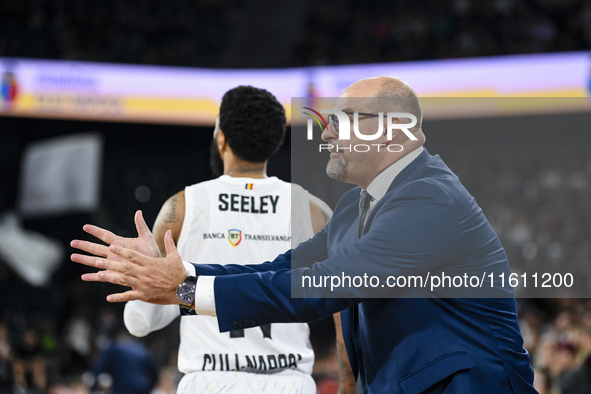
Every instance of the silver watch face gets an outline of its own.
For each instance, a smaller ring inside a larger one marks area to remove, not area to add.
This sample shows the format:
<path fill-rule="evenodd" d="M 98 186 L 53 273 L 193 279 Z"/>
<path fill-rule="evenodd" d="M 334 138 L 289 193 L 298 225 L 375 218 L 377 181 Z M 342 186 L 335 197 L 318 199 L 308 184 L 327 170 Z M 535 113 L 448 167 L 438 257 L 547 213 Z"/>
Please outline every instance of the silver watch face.
<path fill-rule="evenodd" d="M 177 297 L 180 304 L 184 306 L 188 305 L 190 307 L 194 301 L 195 297 L 195 291 L 196 285 L 194 280 L 186 280 L 184 283 L 180 284 L 177 290 Z"/>

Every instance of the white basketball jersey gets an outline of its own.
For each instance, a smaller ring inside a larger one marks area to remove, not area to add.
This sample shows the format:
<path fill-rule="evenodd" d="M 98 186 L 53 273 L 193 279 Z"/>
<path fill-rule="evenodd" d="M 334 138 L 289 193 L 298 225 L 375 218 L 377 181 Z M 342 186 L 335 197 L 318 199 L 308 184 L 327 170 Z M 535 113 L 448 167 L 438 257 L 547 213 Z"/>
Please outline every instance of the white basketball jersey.
<path fill-rule="evenodd" d="M 310 194 L 299 186 L 284 182 L 274 177 L 262 179 L 223 177 L 190 186 L 185 189 L 185 216 L 178 244 L 178 250 L 183 260 L 196 263 L 239 264 L 258 264 L 270 260 L 292 248 L 292 236 L 295 245 L 313 236 L 313 232 L 309 206 Z M 309 339 L 309 326 L 304 323 L 279 323 L 220 334 L 216 318 L 208 316 L 182 316 L 178 368 L 185 374 L 203 371 L 247 371 L 259 373 L 269 373 L 290 369 L 311 374 L 314 361 L 314 355 Z M 308 214 L 298 215 L 292 235 L 292 204 L 300 204 L 293 208 Z"/>

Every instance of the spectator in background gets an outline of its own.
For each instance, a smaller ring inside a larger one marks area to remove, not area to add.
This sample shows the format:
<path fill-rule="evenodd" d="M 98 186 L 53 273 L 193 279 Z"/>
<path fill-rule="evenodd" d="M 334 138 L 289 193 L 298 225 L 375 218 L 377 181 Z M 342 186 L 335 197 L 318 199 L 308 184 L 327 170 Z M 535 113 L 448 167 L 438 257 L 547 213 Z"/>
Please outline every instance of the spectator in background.
<path fill-rule="evenodd" d="M 103 307 L 100 313 L 97 325 L 95 344 L 98 349 L 103 350 L 107 348 L 111 344 L 111 340 L 116 336 L 119 322 L 115 313 L 112 308 Z"/>
<path fill-rule="evenodd" d="M 571 368 L 575 365 L 576 359 L 577 349 L 573 343 L 565 341 L 561 341 L 553 345 L 550 352 L 550 359 L 548 363 L 548 369 L 550 376 L 554 379 L 559 379 L 563 373 Z"/>
<path fill-rule="evenodd" d="M 12 393 L 13 380 L 12 361 L 12 353 L 9 335 L 8 328 L 4 323 L 0 323 L 0 394 Z"/>
<path fill-rule="evenodd" d="M 338 364 L 339 362 L 337 354 L 333 339 L 325 345 L 320 353 L 315 347 L 316 358 L 313 371 L 313 377 L 317 384 L 317 394 L 337 394 L 339 387 L 338 372 L 339 368 Z"/>
<path fill-rule="evenodd" d="M 174 378 L 178 371 L 176 367 L 169 366 L 161 370 L 159 377 L 158 382 L 151 394 L 175 394 L 178 381 Z"/>
<path fill-rule="evenodd" d="M 576 367 L 571 370 L 564 373 L 560 378 L 558 384 L 561 394 L 588 394 L 591 390 L 591 356 L 590 354 L 580 366 Z"/>
<path fill-rule="evenodd" d="M 567 394 L 589 393 L 591 386 L 591 328 L 591 314 L 589 310 L 590 301 L 586 299 L 559 299 L 550 301 L 543 301 L 536 307 L 529 305 L 524 305 L 522 309 L 532 311 L 538 316 L 540 322 L 538 326 L 539 335 L 531 341 L 528 347 L 532 354 L 532 358 L 535 369 L 535 387 L 540 393 Z M 555 314 L 552 319 L 542 318 L 537 308 L 545 304 L 544 310 Z"/>
<path fill-rule="evenodd" d="M 88 388 L 83 382 L 77 381 L 68 385 L 58 384 L 51 386 L 48 390 L 48 394 L 91 394 Z"/>
<path fill-rule="evenodd" d="M 31 393 L 42 393 L 46 390 L 47 382 L 46 363 L 41 353 L 41 349 L 37 333 L 31 329 L 26 329 L 23 333 L 21 341 L 16 350 L 16 354 L 13 366 L 14 372 L 14 379 L 15 383 L 18 387 Z"/>
<path fill-rule="evenodd" d="M 66 350 L 63 355 L 65 358 L 64 362 L 67 374 L 79 374 L 84 372 L 90 367 L 89 360 L 93 349 L 92 344 L 92 338 L 93 332 L 91 324 L 88 318 L 86 318 L 81 310 L 77 310 L 73 314 L 72 318 L 66 323 L 65 334 Z"/>
<path fill-rule="evenodd" d="M 112 379 L 112 394 L 150 394 L 158 379 L 158 371 L 154 361 L 144 346 L 136 340 L 124 330 L 120 330 L 115 341 L 103 353 L 98 363 L 94 369 L 96 377 L 102 373 L 106 373 L 110 375 Z"/>
<path fill-rule="evenodd" d="M 550 383 L 551 381 L 549 376 L 546 371 L 540 370 L 534 367 L 534 387 L 538 392 L 540 394 L 550 394 Z"/>

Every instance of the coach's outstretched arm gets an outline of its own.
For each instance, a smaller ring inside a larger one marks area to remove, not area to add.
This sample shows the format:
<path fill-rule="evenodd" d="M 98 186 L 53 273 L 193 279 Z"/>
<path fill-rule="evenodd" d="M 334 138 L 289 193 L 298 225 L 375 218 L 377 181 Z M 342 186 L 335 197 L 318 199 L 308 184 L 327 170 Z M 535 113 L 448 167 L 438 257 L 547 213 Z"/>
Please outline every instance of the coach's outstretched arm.
<path fill-rule="evenodd" d="M 119 261 L 87 256 L 77 256 L 77 262 L 104 270 L 97 273 L 83 274 L 82 279 L 86 281 L 102 281 L 129 287 L 133 289 L 122 293 L 112 294 L 107 297 L 108 302 L 122 302 L 137 300 L 163 305 L 170 304 L 178 304 L 176 293 L 179 284 L 186 279 L 187 273 L 172 239 L 171 230 L 165 236 L 166 257 L 149 257 L 129 249 L 114 245 L 109 246 L 109 250 L 120 257 Z M 286 269 L 281 270 L 223 276 L 231 281 L 245 275 L 254 275 L 264 277 L 271 276 L 282 289 L 279 298 L 286 297 L 290 300 L 275 300 L 274 307 L 262 316 L 262 320 L 272 320 L 278 322 L 312 321 L 331 314 L 351 306 L 363 300 L 361 299 L 327 299 L 321 300 L 299 299 L 291 299 L 290 292 L 290 279 L 292 270 Z M 226 322 L 219 325 L 221 331 L 227 331 L 240 327 L 234 327 Z M 314 245 L 316 237 L 322 237 L 324 232 L 320 232 L 311 240 L 305 243 Z M 285 255 L 280 255 L 279 259 L 290 260 Z M 280 305 L 289 305 L 289 308 L 276 308 Z M 295 270 L 299 271 L 307 269 L 303 267 Z M 199 268 L 197 275 L 203 274 Z M 269 280 L 260 278 L 264 281 Z"/>
<path fill-rule="evenodd" d="M 108 302 L 123 302 L 138 300 L 160 305 L 177 304 L 176 291 L 179 285 L 189 276 L 177 250 L 170 230 L 166 232 L 164 239 L 166 253 L 165 257 L 160 256 L 160 252 L 153 252 L 150 257 L 131 249 L 129 243 L 122 247 L 118 239 L 124 239 L 104 230 L 91 225 L 94 230 L 92 234 L 96 236 L 96 231 L 110 236 L 100 238 L 106 242 L 112 242 L 111 247 L 78 240 L 72 241 L 73 247 L 95 254 L 95 256 L 76 254 L 71 255 L 72 261 L 100 269 L 103 271 L 81 275 L 84 281 L 97 282 L 107 282 L 133 288 L 132 290 L 122 293 L 113 294 L 107 297 Z M 257 273 L 284 271 L 291 269 L 291 250 L 279 256 L 273 261 L 255 265 L 218 265 L 214 264 L 196 265 L 200 268 L 197 274 L 201 276 L 222 276 L 238 274 Z M 298 257 L 294 263 L 298 267 L 309 267 L 315 262 L 326 258 L 326 234 L 324 229 L 308 241 L 300 245 L 296 250 L 300 249 L 304 245 L 308 245 L 306 249 L 310 253 L 298 253 Z"/>
<path fill-rule="evenodd" d="M 108 244 L 106 245 L 80 240 L 74 240 L 70 243 L 72 247 L 94 255 L 90 256 L 76 253 L 71 255 L 71 261 L 97 268 L 102 268 L 106 270 L 91 274 L 85 274 L 82 279 L 88 281 L 109 282 L 131 287 L 138 280 L 131 278 L 132 272 L 119 272 L 111 271 L 102 263 L 108 260 L 113 263 L 127 261 L 114 254 L 109 248 L 109 244 L 114 247 L 119 246 L 132 251 L 138 252 L 146 257 L 152 257 L 151 265 L 159 265 L 159 261 L 163 260 L 165 253 L 161 253 L 155 240 L 144 221 L 140 210 L 136 214 L 136 224 L 139 233 L 141 226 L 142 232 L 138 238 L 126 238 L 118 236 L 109 231 L 93 225 L 85 225 L 84 230 Z M 260 264 L 247 265 L 229 264 L 225 265 L 209 264 L 199 264 L 200 270 L 199 275 L 206 276 L 218 276 L 279 270 L 291 268 L 290 250 L 273 261 Z M 321 231 L 312 239 L 307 242 L 314 241 L 317 246 L 312 249 L 320 256 L 309 256 L 303 255 L 300 263 L 309 266 L 315 262 L 324 259 L 326 255 L 325 240 L 326 235 L 325 231 Z M 126 269 L 128 265 L 116 265 L 120 269 Z M 148 278 L 145 281 L 160 280 L 156 277 Z M 171 241 L 175 250 L 174 241 L 171 234 Z M 125 300 L 120 300 L 116 297 L 118 303 Z M 134 262 L 130 266 L 138 266 Z M 131 298 L 143 300 L 143 298 Z M 133 274 L 138 274 L 134 270 Z"/>

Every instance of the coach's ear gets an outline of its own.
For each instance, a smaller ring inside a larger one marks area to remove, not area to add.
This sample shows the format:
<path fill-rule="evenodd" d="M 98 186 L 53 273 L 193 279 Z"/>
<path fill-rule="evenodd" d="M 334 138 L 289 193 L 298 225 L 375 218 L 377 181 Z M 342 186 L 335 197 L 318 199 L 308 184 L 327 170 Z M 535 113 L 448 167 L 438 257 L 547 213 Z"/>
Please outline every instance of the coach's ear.
<path fill-rule="evenodd" d="M 216 137 L 216 143 L 218 147 L 219 152 L 223 155 L 227 147 L 227 142 L 225 136 L 225 135 L 222 130 L 219 130 Z"/>
<path fill-rule="evenodd" d="M 383 137 L 387 137 L 388 129 L 388 118 L 387 114 L 385 114 L 384 119 L 384 126 L 382 135 Z M 392 131 L 392 137 L 390 141 L 390 142 L 394 140 L 401 130 L 398 128 L 394 128 Z M 392 117 L 392 124 L 398 124 L 403 123 L 399 117 Z"/>
<path fill-rule="evenodd" d="M 387 136 L 388 118 L 387 113 L 385 113 L 383 117 L 383 128 L 382 137 L 386 137 Z"/>

